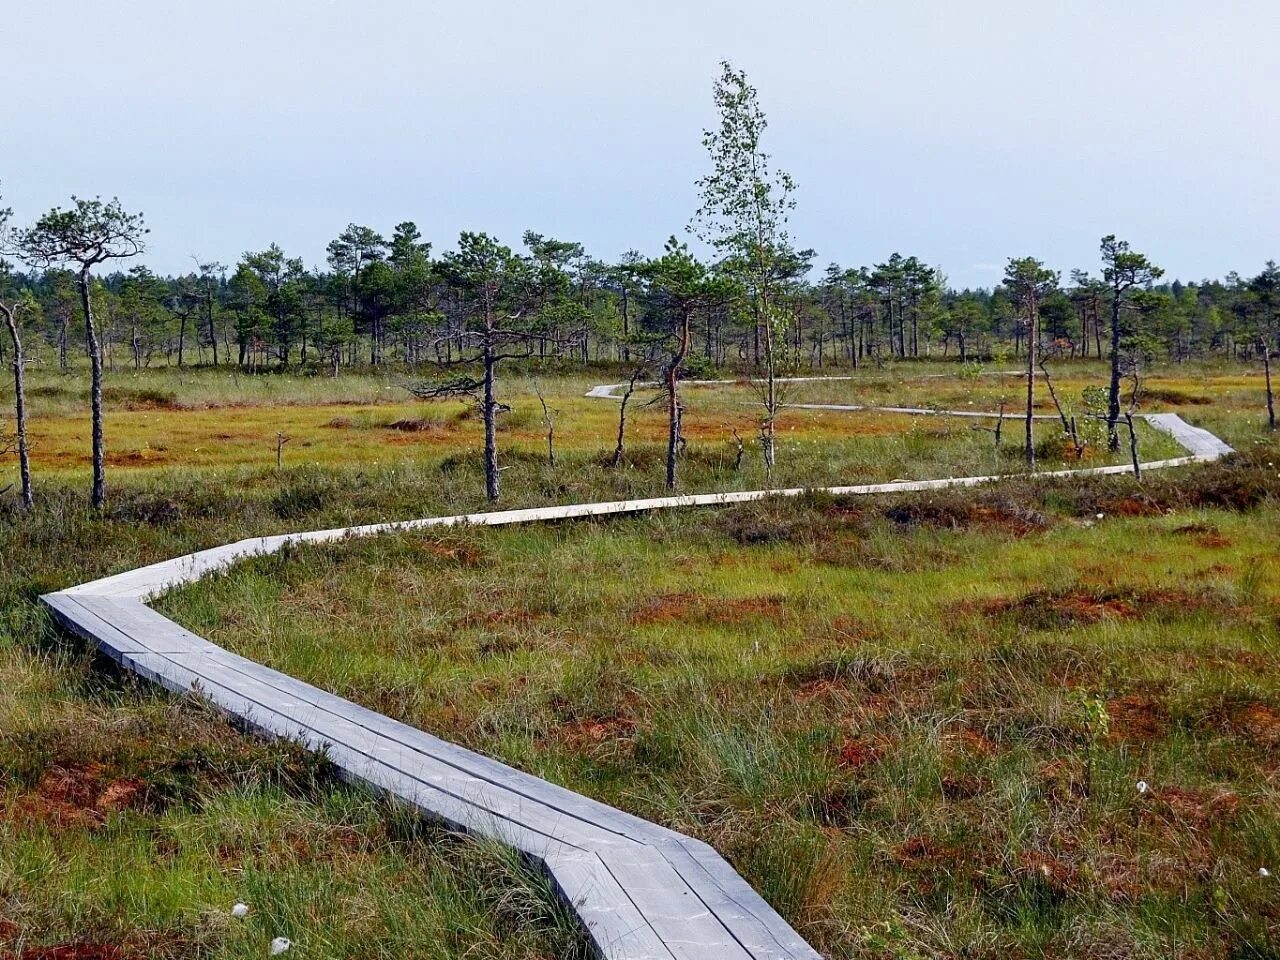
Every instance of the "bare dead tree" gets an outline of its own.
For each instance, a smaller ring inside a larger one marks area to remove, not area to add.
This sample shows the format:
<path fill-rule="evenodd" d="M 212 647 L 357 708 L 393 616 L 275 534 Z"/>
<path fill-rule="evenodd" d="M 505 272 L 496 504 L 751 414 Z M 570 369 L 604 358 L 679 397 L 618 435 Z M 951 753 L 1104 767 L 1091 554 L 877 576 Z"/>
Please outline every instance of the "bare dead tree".
<path fill-rule="evenodd" d="M 29 294 L 19 299 L 0 299 L 0 312 L 3 316 L 10 339 L 12 351 L 12 373 L 14 385 L 15 432 L 13 445 L 18 453 L 22 501 L 24 508 L 29 510 L 34 505 L 33 488 L 30 468 L 25 390 L 25 358 L 21 326 L 21 314 L 32 310 L 34 303 Z M 11 215 L 11 209 L 0 209 L 0 253 L 9 247 L 8 221 Z M 0 260 L 0 281 L 7 275 L 8 265 Z"/>
<path fill-rule="evenodd" d="M 1049 394 L 1061 421 L 1065 434 L 1071 439 L 1076 459 L 1079 460 L 1083 458 L 1084 446 L 1080 441 L 1074 417 L 1068 417 L 1059 399 L 1047 366 L 1047 357 L 1042 356 L 1037 364 L 1042 372 Z"/>
<path fill-rule="evenodd" d="M 1133 415 L 1133 404 L 1129 408 L 1121 412 L 1120 418 L 1127 428 L 1129 436 L 1129 447 L 1131 462 L 1135 478 L 1141 480 L 1141 468 L 1139 448 L 1139 442 Z M 1093 415 L 1092 419 L 1101 421 L 1110 425 L 1109 415 Z"/>
<path fill-rule="evenodd" d="M 554 443 L 554 437 L 555 429 L 553 411 L 549 408 L 539 382 L 535 377 L 533 382 L 534 390 L 542 408 L 543 414 L 543 421 L 546 431 L 549 465 L 554 466 L 556 462 Z"/>
<path fill-rule="evenodd" d="M 740 471 L 745 453 L 745 447 L 742 439 L 737 429 L 733 428 L 732 435 L 736 445 L 734 468 L 735 471 Z"/>
<path fill-rule="evenodd" d="M 1132 413 L 1138 409 L 1145 387 L 1145 383 L 1141 367 L 1141 360 L 1136 356 L 1128 359 L 1123 365 L 1125 379 L 1129 380 L 1131 386 L 1127 408 L 1128 412 Z"/>
<path fill-rule="evenodd" d="M 1007 404 L 1006 398 L 1002 396 L 999 402 L 996 424 L 994 428 L 977 425 L 972 426 L 971 429 L 977 431 L 989 432 L 993 434 L 994 442 L 994 448 L 998 452 L 1001 443 L 1003 426 Z"/>
<path fill-rule="evenodd" d="M 1141 469 L 1138 442 L 1132 411 L 1128 410 L 1124 413 L 1124 417 L 1128 431 L 1130 440 L 1130 452 L 1135 478 L 1141 480 Z"/>
<path fill-rule="evenodd" d="M 1056 393 L 1046 362 L 1046 358 L 1042 357 L 1037 364 L 1043 375 L 1049 393 L 1065 432 L 1070 433 L 1070 424 L 1069 419 Z"/>
<path fill-rule="evenodd" d="M 290 437 L 279 431 L 276 436 L 276 468 L 279 473 L 282 468 L 282 454 L 284 446 L 290 441 Z"/>
<path fill-rule="evenodd" d="M 11 366 L 14 385 L 15 433 L 14 445 L 18 454 L 22 501 L 25 508 L 30 509 L 33 505 L 33 487 L 30 467 L 25 390 L 25 359 L 20 323 L 20 314 L 28 305 L 29 301 L 20 300 L 15 302 L 0 301 L 0 312 L 3 316 L 11 342 Z"/>
<path fill-rule="evenodd" d="M 627 420 L 627 408 L 641 378 L 645 372 L 645 366 L 638 366 L 632 371 L 620 403 L 618 424 L 615 448 L 611 460 L 611 467 L 617 470 L 622 464 L 624 455 L 625 431 Z"/>

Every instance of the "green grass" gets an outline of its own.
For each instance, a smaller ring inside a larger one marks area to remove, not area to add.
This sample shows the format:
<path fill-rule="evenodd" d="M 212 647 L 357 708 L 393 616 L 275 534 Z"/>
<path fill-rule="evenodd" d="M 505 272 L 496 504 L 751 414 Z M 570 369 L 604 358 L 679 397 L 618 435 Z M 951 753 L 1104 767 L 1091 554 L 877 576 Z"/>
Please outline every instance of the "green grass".
<path fill-rule="evenodd" d="M 336 782 L 324 762 L 287 744 L 263 744 L 237 734 L 198 704 L 153 694 L 81 655 L 26 650 L 9 640 L 0 649 L 0 956 L 28 957 L 51 944 L 78 944 L 76 957 L 262 957 L 273 936 L 289 936 L 302 957 L 462 957 L 529 958 L 582 953 L 577 931 L 541 880 L 509 853 L 430 830 L 417 817 Z M 239 900 L 252 906 L 247 920 L 231 919 L 229 909 Z"/>
<path fill-rule="evenodd" d="M 1249 878 L 1274 848 L 1271 748 L 1248 739 L 1274 708 L 1274 493 L 1266 494 L 1278 452 L 1259 429 L 1256 378 L 1232 367 L 1161 370 L 1163 387 L 1210 397 L 1176 408 L 1249 452 L 1244 465 L 1150 476 L 1139 491 L 1129 479 L 1037 487 L 1014 479 L 997 491 L 886 503 L 808 503 L 578 525 L 378 540 L 253 564 L 168 601 L 183 619 L 314 682 L 715 842 L 764 893 L 832 956 L 1035 952 L 1043 941 L 1057 954 L 1266 955 L 1276 896 Z M 483 509 L 478 423 L 457 404 L 411 404 L 392 377 L 288 378 L 158 370 L 108 376 L 109 508 L 98 516 L 86 510 L 88 431 L 82 380 L 42 371 L 33 376 L 37 511 L 25 517 L 0 497 L 0 957 L 78 940 L 125 957 L 262 956 L 269 936 L 290 935 L 300 956 L 543 957 L 577 950 L 572 927 L 529 873 L 496 852 L 436 834 L 332 778 L 293 750 L 245 739 L 199 707 L 126 680 L 54 630 L 35 602 L 39 593 L 246 536 Z M 617 405 L 580 398 L 590 384 L 618 378 L 617 374 L 543 376 L 562 446 L 556 468 L 546 464 L 535 398 L 519 375 L 505 385 L 514 409 L 502 431 L 505 507 L 660 494 L 662 416 L 637 405 L 626 470 L 606 469 Z M 1018 423 L 1007 421 L 1004 451 L 965 421 L 789 410 L 782 425 L 779 483 L 821 484 L 1018 469 Z M 762 485 L 749 389 L 690 390 L 683 490 L 743 489 Z M 809 385 L 792 400 L 991 406 L 992 378 L 928 377 L 934 366 L 900 365 L 843 384 Z M 1078 797 L 1085 702 L 1064 685 L 1075 669 L 1088 675 L 1071 685 L 1110 702 L 1149 682 L 1164 711 L 1158 740 L 1105 742 L 1089 798 Z M 1105 596 L 1112 581 L 1136 590 L 1203 588 L 1209 600 L 1182 620 L 1163 613 L 1054 628 L 1058 598 L 998 612 L 983 603 L 1051 589 L 1130 604 L 1144 595 Z M 1167 785 L 1237 794 L 1230 836 L 1158 835 L 1172 816 Z M 1133 903 L 1100 892 L 1110 856 L 1146 870 Z M 1020 858 L 1044 850 L 1077 869 L 1042 890 Z M 954 727 L 974 727 L 1001 750 L 972 757 L 955 746 Z M 1127 779 L 1141 771 L 1157 788 L 1153 811 L 1133 806 Z M 1114 519 L 1139 494 L 1175 514 Z M 1038 771 L 1063 758 L 1064 810 Z M 1099 382 L 1100 367 L 1063 370 L 1064 391 Z M 974 856 L 926 870 L 934 851 L 920 837 Z M 225 910 L 238 898 L 254 905 L 249 923 L 231 924 Z M 745 469 L 733 470 L 733 426 L 748 440 Z M 274 469 L 276 431 L 291 434 L 282 472 Z M 1144 457 L 1168 456 L 1162 437 L 1144 435 Z M 1103 847 L 1105 818 L 1123 815 L 1118 840 Z M 426 419 L 424 431 L 392 429 L 399 418 Z M 969 775 L 991 786 L 968 798 Z M 864 741 L 875 761 L 854 764 Z M 1217 530 L 1175 534 L 1190 522 Z"/>
<path fill-rule="evenodd" d="M 1280 723 L 1278 660 L 1280 480 L 1263 459 L 1136 486 L 1130 480 L 1000 488 L 899 501 L 805 501 L 597 522 L 386 537 L 258 560 L 166 598 L 162 608 L 205 636 L 369 706 L 714 843 L 776 907 L 830 956 L 943 955 L 964 944 L 964 955 L 1264 956 L 1275 949 L 1275 891 L 1255 872 L 1280 860 L 1280 795 L 1273 784 Z"/>

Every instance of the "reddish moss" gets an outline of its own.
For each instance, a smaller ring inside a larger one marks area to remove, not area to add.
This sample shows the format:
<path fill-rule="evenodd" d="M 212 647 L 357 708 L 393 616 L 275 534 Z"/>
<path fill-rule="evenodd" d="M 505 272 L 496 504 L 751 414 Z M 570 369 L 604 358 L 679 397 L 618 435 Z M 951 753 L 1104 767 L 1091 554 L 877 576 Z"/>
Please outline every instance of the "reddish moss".
<path fill-rule="evenodd" d="M 984 757 L 992 756 L 999 752 L 998 745 L 981 732 L 967 728 L 962 728 L 955 730 L 950 730 L 943 734 L 942 741 L 944 746 L 973 756 Z"/>
<path fill-rule="evenodd" d="M 57 766 L 47 770 L 33 790 L 20 794 L 3 813 L 6 818 L 18 823 L 47 825 L 59 829 L 96 829 L 104 824 L 109 814 L 125 809 L 145 806 L 147 784 L 139 778 L 105 778 L 105 766 L 96 762 L 83 765 Z"/>
<path fill-rule="evenodd" d="M 1232 719 L 1232 727 L 1259 743 L 1268 746 L 1280 745 L 1280 714 L 1267 705 L 1260 703 L 1253 703 L 1239 709 Z"/>
<path fill-rule="evenodd" d="M 1227 547 L 1231 545 L 1232 541 L 1226 537 L 1214 526 L 1197 522 L 1182 525 L 1174 529 L 1174 533 L 1192 537 L 1199 546 L 1211 549 Z"/>
<path fill-rule="evenodd" d="M 942 776 L 940 783 L 942 795 L 949 800 L 955 801 L 972 799 L 981 795 L 991 788 L 991 783 L 988 779 L 972 775 L 949 775 Z"/>
<path fill-rule="evenodd" d="M 1176 786 L 1165 786 L 1154 792 L 1144 810 L 1146 818 L 1177 826 L 1200 830 L 1231 819 L 1238 811 L 1240 804 L 1239 797 L 1232 791 L 1181 788 Z"/>
<path fill-rule="evenodd" d="M 851 738 L 843 741 L 837 746 L 837 764 L 841 767 L 848 770 L 858 770 L 873 765 L 881 759 L 882 753 L 880 745 L 863 738 Z"/>
<path fill-rule="evenodd" d="M 1110 516 L 1142 517 L 1157 516 L 1164 514 L 1164 509 L 1150 497 L 1142 495 L 1124 497 L 1104 500 L 1100 502 L 1099 507 L 1102 512 Z"/>
<path fill-rule="evenodd" d="M 717 598 L 695 593 L 680 592 L 660 596 L 648 602 L 630 616 L 631 622 L 638 626 L 674 623 L 705 626 L 738 626 L 761 620 L 776 621 L 788 616 L 787 606 L 789 598 L 777 595 L 730 599 Z"/>
<path fill-rule="evenodd" d="M 1081 880 L 1079 868 L 1043 851 L 1028 850 L 1019 855 L 1018 864 L 1014 872 L 1019 878 L 1031 879 L 1044 884 L 1052 890 L 1060 894 L 1070 893 L 1079 889 Z"/>
<path fill-rule="evenodd" d="M 117 946 L 109 944 L 84 942 L 72 942 L 40 947 L 27 947 L 19 954 L 10 955 L 18 960 L 134 960 L 142 955 L 128 952 Z"/>
<path fill-rule="evenodd" d="M 1150 697 L 1135 694 L 1115 698 L 1107 702 L 1107 710 L 1110 717 L 1110 734 L 1113 739 L 1140 742 L 1151 741 L 1163 735 L 1168 727 L 1168 713 L 1165 707 Z"/>

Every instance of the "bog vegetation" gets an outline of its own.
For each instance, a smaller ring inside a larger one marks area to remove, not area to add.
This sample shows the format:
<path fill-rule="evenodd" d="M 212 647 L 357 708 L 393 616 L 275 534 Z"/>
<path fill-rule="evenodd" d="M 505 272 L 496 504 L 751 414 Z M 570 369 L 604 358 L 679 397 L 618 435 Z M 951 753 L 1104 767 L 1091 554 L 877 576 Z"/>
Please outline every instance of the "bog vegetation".
<path fill-rule="evenodd" d="M 191 628 L 318 685 L 713 842 L 800 931 L 832 957 L 994 956 L 1272 956 L 1278 951 L 1277 826 L 1278 483 L 1270 362 L 1280 338 L 1280 272 L 1273 263 L 1219 280 L 1169 280 L 1150 257 L 1106 236 L 1097 263 L 1068 275 L 1020 254 L 994 290 L 951 290 L 939 268 L 895 253 L 876 266 L 825 268 L 787 232 L 797 187 L 764 152 L 766 121 L 747 78 L 726 64 L 713 90 L 723 124 L 705 135 L 710 165 L 692 227 L 709 259 L 674 238 L 656 255 L 598 259 L 579 244 L 526 232 L 519 251 L 479 231 L 438 252 L 413 223 L 343 229 L 318 267 L 274 247 L 162 277 L 141 265 L 146 226 L 119 201 L 81 200 L 26 222 L 3 213 L 0 474 L 0 957 L 260 957 L 273 936 L 288 936 L 300 956 L 572 957 L 582 941 L 543 883 L 503 853 L 447 837 L 337 782 L 321 760 L 234 733 L 195 699 L 177 700 L 138 685 L 54 630 L 36 602 L 42 592 L 245 536 L 484 509 L 687 492 L 1005 474 L 994 488 L 860 502 L 815 496 L 736 509 L 531 529 L 395 537 L 255 561 L 164 601 Z M 1183 451 L 1135 414 L 1172 409 L 1240 450 L 1223 462 L 1163 475 L 1047 482 L 1038 471 L 1173 456 Z M 591 386 L 617 382 L 616 400 L 586 398 Z M 937 417 L 865 410 L 874 406 L 928 408 Z"/>

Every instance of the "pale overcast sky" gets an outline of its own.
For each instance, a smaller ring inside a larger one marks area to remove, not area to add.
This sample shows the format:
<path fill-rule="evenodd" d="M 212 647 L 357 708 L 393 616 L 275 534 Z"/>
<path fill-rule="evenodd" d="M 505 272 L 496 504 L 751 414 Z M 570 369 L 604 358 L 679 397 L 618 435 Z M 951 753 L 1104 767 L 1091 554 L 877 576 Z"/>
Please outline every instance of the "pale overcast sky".
<path fill-rule="evenodd" d="M 707 168 L 699 131 L 714 121 L 709 87 L 723 57 L 748 71 L 768 115 L 770 151 L 799 184 L 792 234 L 824 263 L 870 264 L 897 250 L 943 266 L 953 286 L 991 284 L 1010 255 L 1037 255 L 1058 269 L 1095 266 L 1098 236 L 1115 231 L 1183 279 L 1255 271 L 1280 253 L 1280 122 L 1280 4 L 1274 0 L 966 1 L 816 3 L 755 0 L 469 2 L 236 0 L 198 4 L 177 0 L 5 0 L 0 182 L 19 223 L 74 194 L 114 196 L 145 214 L 152 231 L 148 262 L 161 271 L 188 270 L 192 254 L 227 262 L 273 241 L 312 264 L 323 263 L 325 243 L 352 220 L 384 230 L 412 218 L 439 251 L 463 229 L 487 230 L 515 246 L 525 228 L 581 242 L 608 259 L 632 247 L 654 253 L 670 233 L 682 233 L 696 202 L 694 181 Z"/>

